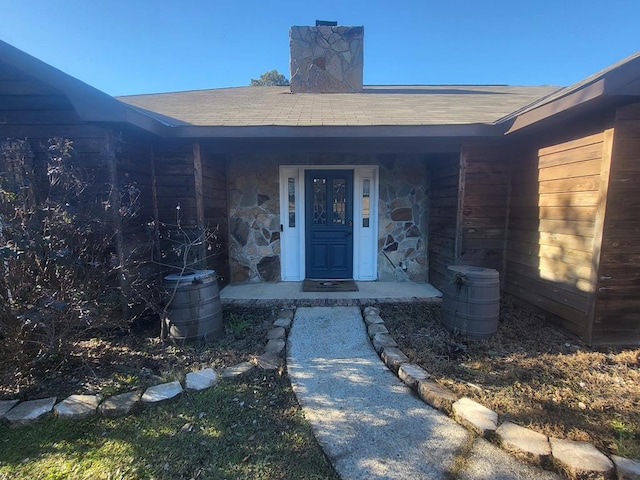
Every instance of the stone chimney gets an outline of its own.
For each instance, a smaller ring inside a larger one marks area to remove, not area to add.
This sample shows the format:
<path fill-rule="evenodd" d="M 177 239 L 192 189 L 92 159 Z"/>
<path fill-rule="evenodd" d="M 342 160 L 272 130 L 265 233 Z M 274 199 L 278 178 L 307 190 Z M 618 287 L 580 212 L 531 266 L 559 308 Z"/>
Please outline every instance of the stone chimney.
<path fill-rule="evenodd" d="M 290 30 L 290 84 L 292 93 L 354 93 L 361 92 L 363 87 L 363 48 L 364 26 L 337 26 L 337 22 L 324 22 L 318 21 L 315 26 L 293 26 Z"/>

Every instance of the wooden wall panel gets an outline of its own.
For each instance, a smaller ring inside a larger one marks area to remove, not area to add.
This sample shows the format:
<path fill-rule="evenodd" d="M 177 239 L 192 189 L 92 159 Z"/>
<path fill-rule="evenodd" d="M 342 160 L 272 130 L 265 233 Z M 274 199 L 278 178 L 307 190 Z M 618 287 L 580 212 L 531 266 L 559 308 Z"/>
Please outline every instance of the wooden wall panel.
<path fill-rule="evenodd" d="M 135 217 L 124 222 L 123 227 L 126 233 L 136 234 L 145 233 L 148 224 L 156 219 L 153 206 L 152 178 L 153 168 L 153 152 L 151 142 L 147 138 L 131 133 L 123 135 L 117 149 L 117 172 L 119 187 L 123 192 L 129 185 L 137 189 L 139 193 L 138 201 L 140 208 Z"/>
<path fill-rule="evenodd" d="M 459 263 L 495 269 L 500 273 L 501 282 L 504 282 L 504 253 L 506 240 L 509 205 L 511 168 L 509 154 L 503 146 L 477 145 L 464 145 L 461 154 L 463 187 L 459 232 Z"/>
<path fill-rule="evenodd" d="M 194 174 L 193 150 L 190 142 L 175 143 L 164 143 L 156 147 L 155 158 L 155 166 L 159 220 L 161 224 L 169 228 L 177 228 L 178 221 L 183 228 L 192 228 L 197 227 L 196 197 Z"/>
<path fill-rule="evenodd" d="M 638 239 L 640 232 L 640 198 L 638 191 L 640 176 L 640 102 L 619 109 L 616 114 L 607 204 L 603 227 L 600 266 L 597 279 L 598 284 L 593 332 L 594 343 L 603 344 L 640 344 L 640 243 Z"/>
<path fill-rule="evenodd" d="M 456 229 L 458 214 L 459 168 L 459 155 L 454 155 L 433 157 L 430 161 L 430 177 L 431 181 L 430 194 L 428 255 L 429 261 L 429 281 L 437 288 L 442 288 L 448 266 L 457 263 L 455 254 L 456 236 Z"/>
<path fill-rule="evenodd" d="M 505 291 L 548 312 L 566 328 L 589 341 L 592 322 L 590 311 L 595 286 L 592 267 L 598 237 L 596 224 L 601 186 L 601 172 L 606 149 L 604 132 L 576 135 L 569 141 L 553 141 L 542 148 L 522 150 L 513 162 L 511 199 L 506 259 Z"/>
<path fill-rule="evenodd" d="M 225 156 L 210 154 L 203 151 L 202 171 L 205 226 L 217 232 L 217 239 L 211 250 L 213 256 L 208 258 L 208 268 L 212 268 L 218 273 L 220 286 L 230 283 L 229 258 L 229 210 L 227 196 L 227 166 Z"/>

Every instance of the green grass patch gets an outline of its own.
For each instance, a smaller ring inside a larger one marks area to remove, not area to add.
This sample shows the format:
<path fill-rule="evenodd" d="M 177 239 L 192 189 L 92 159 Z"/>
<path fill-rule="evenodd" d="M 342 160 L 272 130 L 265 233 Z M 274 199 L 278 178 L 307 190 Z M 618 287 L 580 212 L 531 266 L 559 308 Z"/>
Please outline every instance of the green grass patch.
<path fill-rule="evenodd" d="M 82 421 L 72 421 L 48 418 L 31 426 L 13 429 L 0 425 L 0 479 L 166 479 L 189 478 L 242 479 L 334 479 L 338 478 L 316 441 L 296 401 L 286 376 L 257 371 L 232 381 L 223 381 L 216 387 L 203 392 L 186 392 L 178 399 L 167 404 L 148 408 L 139 414 L 116 419 L 110 419 L 98 416 Z"/>

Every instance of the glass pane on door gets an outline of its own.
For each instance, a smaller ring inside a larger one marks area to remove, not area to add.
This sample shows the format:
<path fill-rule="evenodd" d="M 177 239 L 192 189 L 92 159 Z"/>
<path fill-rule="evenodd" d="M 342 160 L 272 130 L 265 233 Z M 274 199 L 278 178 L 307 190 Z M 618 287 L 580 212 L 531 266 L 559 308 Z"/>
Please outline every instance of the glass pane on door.
<path fill-rule="evenodd" d="M 327 223 L 326 218 L 327 214 L 326 209 L 326 178 L 313 178 L 313 225 L 324 225 Z"/>
<path fill-rule="evenodd" d="M 332 187 L 333 201 L 332 205 L 333 215 L 333 225 L 344 225 L 346 222 L 346 191 L 345 193 L 346 183 L 345 179 L 338 178 L 334 178 L 332 182 Z"/>

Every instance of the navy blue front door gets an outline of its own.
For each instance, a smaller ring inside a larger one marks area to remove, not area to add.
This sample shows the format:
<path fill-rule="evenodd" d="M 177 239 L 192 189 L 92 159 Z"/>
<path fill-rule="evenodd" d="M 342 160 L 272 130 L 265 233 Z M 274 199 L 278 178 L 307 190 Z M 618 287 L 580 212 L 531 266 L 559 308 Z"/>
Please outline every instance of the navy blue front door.
<path fill-rule="evenodd" d="M 305 172 L 306 244 L 306 277 L 312 279 L 353 279 L 353 209 L 352 205 L 353 191 L 353 170 L 311 170 Z"/>

